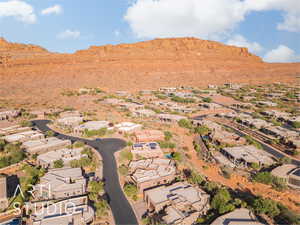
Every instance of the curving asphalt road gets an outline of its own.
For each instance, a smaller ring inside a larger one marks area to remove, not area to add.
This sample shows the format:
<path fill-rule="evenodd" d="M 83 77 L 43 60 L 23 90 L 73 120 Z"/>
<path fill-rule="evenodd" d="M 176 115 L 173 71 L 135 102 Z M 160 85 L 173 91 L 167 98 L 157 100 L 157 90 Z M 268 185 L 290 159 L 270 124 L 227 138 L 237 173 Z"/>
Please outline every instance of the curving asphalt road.
<path fill-rule="evenodd" d="M 80 138 L 70 136 L 58 133 L 52 130 L 57 138 L 64 140 L 68 139 L 73 142 L 77 141 L 81 141 L 85 143 L 95 149 L 101 154 L 103 161 L 103 177 L 105 181 L 105 185 L 104 189 L 108 196 L 108 201 L 113 213 L 114 219 L 116 224 L 121 225 L 129 225 L 138 224 L 136 217 L 132 208 L 124 194 L 120 185 L 119 180 L 116 161 L 114 155 L 114 153 L 120 150 L 126 146 L 126 142 L 120 139 L 109 138 L 98 140 L 91 140 Z M 39 130 L 45 133 L 51 129 L 46 125 L 51 121 L 47 120 L 34 120 L 33 123 Z"/>

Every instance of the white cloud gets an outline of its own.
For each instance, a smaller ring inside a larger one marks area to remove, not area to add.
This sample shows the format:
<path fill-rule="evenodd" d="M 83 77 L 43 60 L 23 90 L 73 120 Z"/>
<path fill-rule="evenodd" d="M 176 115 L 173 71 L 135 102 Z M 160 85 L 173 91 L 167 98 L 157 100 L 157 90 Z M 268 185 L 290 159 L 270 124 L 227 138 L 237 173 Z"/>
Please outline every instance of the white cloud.
<path fill-rule="evenodd" d="M 54 5 L 54 6 L 47 8 L 41 11 L 41 14 L 44 15 L 54 14 L 58 14 L 62 13 L 63 10 L 61 6 L 59 5 Z"/>
<path fill-rule="evenodd" d="M 241 35 L 237 34 L 238 35 L 235 35 L 229 40 L 227 42 L 228 45 L 232 45 L 240 47 L 244 47 L 248 48 L 249 51 L 255 54 L 260 53 L 263 49 L 263 48 L 259 43 L 255 42 L 249 42 L 246 38 Z"/>
<path fill-rule="evenodd" d="M 0 2 L 0 18 L 3 17 L 13 17 L 17 19 L 19 21 L 26 23 L 31 24 L 35 23 L 37 19 L 35 13 L 34 15 L 34 10 L 32 6 L 25 2 L 17 0 L 10 0 L 12 1 Z"/>
<path fill-rule="evenodd" d="M 248 14 L 254 11 L 262 11 L 277 10 L 283 12 L 283 21 L 278 24 L 278 29 L 300 32 L 300 7 L 299 0 L 201 0 L 135 0 L 129 7 L 124 17 L 137 37 L 142 38 L 167 37 L 194 36 L 204 38 L 215 38 L 232 31 L 232 29 L 245 19 Z"/>
<path fill-rule="evenodd" d="M 300 61 L 300 55 L 295 55 L 297 54 L 293 50 L 288 47 L 284 45 L 281 45 L 277 47 L 277 48 L 270 51 L 264 56 L 264 61 L 269 62 L 283 62 L 281 63 L 290 62 L 295 62 Z"/>
<path fill-rule="evenodd" d="M 79 38 L 81 34 L 80 31 L 67 29 L 67 30 L 64 31 L 58 34 L 57 37 L 59 39 L 77 39 Z"/>

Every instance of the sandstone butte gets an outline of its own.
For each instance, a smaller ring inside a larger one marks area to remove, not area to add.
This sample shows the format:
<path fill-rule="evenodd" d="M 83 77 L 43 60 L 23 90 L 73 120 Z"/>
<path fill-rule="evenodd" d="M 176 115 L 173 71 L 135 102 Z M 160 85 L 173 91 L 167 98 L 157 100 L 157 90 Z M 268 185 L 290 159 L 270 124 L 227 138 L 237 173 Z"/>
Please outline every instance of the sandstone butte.
<path fill-rule="evenodd" d="M 25 99 L 29 101 L 40 98 L 46 101 L 59 98 L 62 89 L 76 89 L 82 87 L 99 87 L 107 91 L 123 90 L 132 91 L 155 89 L 164 86 L 195 86 L 204 87 L 208 84 L 241 83 L 258 84 L 276 82 L 288 82 L 295 83 L 300 73 L 300 63 L 264 63 L 260 57 L 250 54 L 246 48 L 225 45 L 217 42 L 190 38 L 179 38 L 159 39 L 131 44 L 108 45 L 102 46 L 92 46 L 88 49 L 69 54 L 52 53 L 41 47 L 34 45 L 11 43 L 0 37 L 0 99 L 9 99 L 18 100 Z"/>

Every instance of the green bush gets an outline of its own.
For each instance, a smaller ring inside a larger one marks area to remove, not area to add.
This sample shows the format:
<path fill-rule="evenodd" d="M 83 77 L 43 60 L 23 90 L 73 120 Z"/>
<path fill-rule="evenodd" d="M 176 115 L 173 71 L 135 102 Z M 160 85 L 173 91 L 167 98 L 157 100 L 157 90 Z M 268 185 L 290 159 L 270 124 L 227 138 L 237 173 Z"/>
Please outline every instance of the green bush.
<path fill-rule="evenodd" d="M 223 189 L 219 189 L 217 193 L 214 196 L 211 203 L 212 208 L 216 210 L 219 214 L 223 214 L 234 210 L 235 208 L 235 206 L 231 203 L 230 202 L 232 199 L 230 194 L 227 189 L 221 188 Z"/>
<path fill-rule="evenodd" d="M 274 201 L 270 199 L 267 199 L 259 198 L 254 201 L 253 206 L 254 211 L 259 214 L 265 214 L 273 218 L 278 215 L 280 214 L 280 209 L 278 208 L 278 204 Z"/>
<path fill-rule="evenodd" d="M 212 99 L 208 97 L 204 98 L 203 97 L 203 102 L 210 103 L 212 102 Z"/>
<path fill-rule="evenodd" d="M 84 130 L 84 135 L 88 137 L 98 136 L 102 136 L 106 135 L 107 131 L 107 128 L 102 128 L 98 130 Z"/>
<path fill-rule="evenodd" d="M 121 165 L 118 169 L 119 173 L 123 176 L 127 176 L 129 171 L 127 166 L 123 165 Z"/>
<path fill-rule="evenodd" d="M 62 159 L 60 159 L 55 161 L 54 162 L 54 168 L 60 168 L 64 167 L 64 163 Z"/>
<path fill-rule="evenodd" d="M 192 125 L 190 121 L 186 119 L 182 119 L 178 121 L 178 125 L 181 127 L 189 129 L 193 128 L 192 127 Z"/>
<path fill-rule="evenodd" d="M 130 198 L 134 200 L 137 200 L 138 189 L 137 188 L 134 184 L 128 183 L 127 182 L 124 186 L 124 191 L 126 195 Z"/>
<path fill-rule="evenodd" d="M 164 136 L 165 141 L 170 141 L 173 136 L 171 132 L 169 131 L 165 131 L 164 134 L 165 138 Z"/>
<path fill-rule="evenodd" d="M 210 129 L 208 127 L 204 126 L 201 126 L 194 128 L 194 133 L 196 133 L 202 136 L 204 136 L 210 133 Z"/>
<path fill-rule="evenodd" d="M 176 144 L 171 142 L 165 141 L 160 141 L 158 142 L 161 148 L 166 149 L 167 148 L 172 149 L 176 148 Z"/>
<path fill-rule="evenodd" d="M 85 144 L 84 143 L 80 141 L 76 141 L 73 145 L 74 148 L 81 148 L 85 146 Z"/>

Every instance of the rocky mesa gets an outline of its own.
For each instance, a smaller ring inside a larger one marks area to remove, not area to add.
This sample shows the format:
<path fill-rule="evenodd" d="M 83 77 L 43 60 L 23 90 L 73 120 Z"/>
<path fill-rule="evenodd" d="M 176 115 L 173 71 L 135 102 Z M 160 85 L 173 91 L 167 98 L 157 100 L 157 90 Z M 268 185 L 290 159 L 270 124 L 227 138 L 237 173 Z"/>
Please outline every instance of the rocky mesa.
<path fill-rule="evenodd" d="M 252 54 L 245 48 L 225 45 L 221 43 L 193 38 L 171 38 L 167 39 L 158 39 L 131 44 L 108 45 L 102 46 L 92 46 L 86 50 L 77 51 L 73 54 L 64 54 L 52 53 L 39 46 L 12 43 L 0 38 L 0 97 L 12 99 L 25 98 L 29 99 L 40 98 L 51 100 L 59 95 L 63 89 L 79 88 L 85 86 L 102 88 L 106 90 L 122 90 L 135 91 L 143 89 L 152 89 L 164 86 L 204 86 L 208 84 L 220 84 L 230 82 L 247 83 L 296 82 L 297 77 L 300 73 L 300 63 L 290 63 L 284 64 L 280 63 L 272 64 L 263 62 L 261 58 Z"/>

